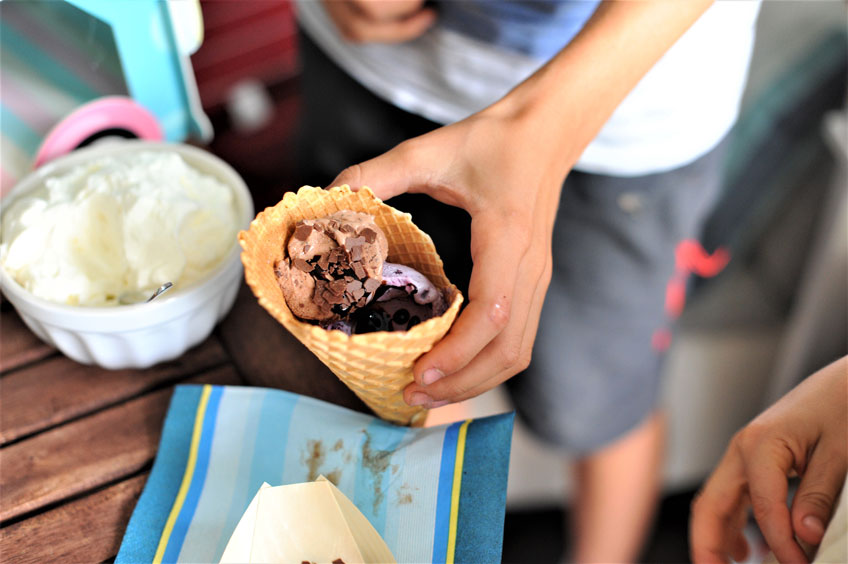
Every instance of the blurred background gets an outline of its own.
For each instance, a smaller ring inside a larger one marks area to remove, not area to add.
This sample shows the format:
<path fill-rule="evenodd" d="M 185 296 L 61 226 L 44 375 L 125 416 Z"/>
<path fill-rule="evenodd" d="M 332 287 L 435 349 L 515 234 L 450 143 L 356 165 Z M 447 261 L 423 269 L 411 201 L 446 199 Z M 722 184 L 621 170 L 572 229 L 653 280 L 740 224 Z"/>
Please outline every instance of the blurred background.
<path fill-rule="evenodd" d="M 669 449 L 665 463 L 663 503 L 644 562 L 678 562 L 688 560 L 687 525 L 689 502 L 736 430 L 808 374 L 848 351 L 848 135 L 845 114 L 848 66 L 848 18 L 844 1 L 764 1 L 759 17 L 757 40 L 740 118 L 733 131 L 723 199 L 703 234 L 706 250 L 728 249 L 733 259 L 724 271 L 709 280 L 690 277 L 688 301 L 671 346 L 665 368 L 664 402 L 670 421 Z M 2 188 L 4 192 L 25 172 L 54 154 L 110 137 L 190 138 L 225 159 L 241 173 L 253 193 L 257 211 L 276 203 L 285 191 L 316 180 L 295 177 L 294 147 L 300 101 L 297 32 L 293 6 L 285 0 L 120 3 L 120 14 L 103 3 L 74 0 L 66 2 L 2 2 L 0 81 Z M 518 423 L 513 439 L 504 551 L 504 562 L 557 562 L 568 511 L 559 502 L 569 495 L 571 485 L 558 456 L 535 441 Z M 137 103 L 109 122 L 79 130 L 80 109 L 116 95 Z M 436 416 L 452 419 L 485 415 L 511 409 L 504 393 L 496 390 Z M 135 74 L 132 58 L 156 56 L 137 42 L 172 41 L 170 56 L 162 56 L 157 77 Z M 162 10 L 162 28 L 141 38 L 132 31 L 133 10 Z M 750 561 L 762 560 L 762 551 L 755 550 Z"/>

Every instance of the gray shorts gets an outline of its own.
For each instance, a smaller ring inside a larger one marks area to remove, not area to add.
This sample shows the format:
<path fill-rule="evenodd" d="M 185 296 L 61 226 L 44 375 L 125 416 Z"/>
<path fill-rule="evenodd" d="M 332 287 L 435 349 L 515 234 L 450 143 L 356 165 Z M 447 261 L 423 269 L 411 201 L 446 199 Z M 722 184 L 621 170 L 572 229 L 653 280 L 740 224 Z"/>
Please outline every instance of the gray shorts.
<path fill-rule="evenodd" d="M 519 416 L 541 438 L 576 455 L 592 453 L 633 429 L 657 408 L 662 356 L 656 338 L 667 333 L 671 319 L 665 308 L 666 286 L 675 271 L 675 250 L 680 240 L 698 238 L 703 223 L 720 194 L 725 142 L 691 164 L 672 171 L 639 177 L 615 177 L 574 172 L 565 181 L 553 237 L 553 276 L 545 302 L 530 369 L 507 382 Z"/>

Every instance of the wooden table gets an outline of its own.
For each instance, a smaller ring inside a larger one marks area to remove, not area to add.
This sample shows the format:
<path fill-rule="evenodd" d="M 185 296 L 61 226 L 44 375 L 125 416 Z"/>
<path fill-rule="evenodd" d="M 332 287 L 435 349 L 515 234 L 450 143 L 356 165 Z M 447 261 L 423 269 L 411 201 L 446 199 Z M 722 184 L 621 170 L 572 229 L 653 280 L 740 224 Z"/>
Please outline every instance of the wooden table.
<path fill-rule="evenodd" d="M 43 343 L 27 329 L 8 302 L 0 304 L 0 562 L 100 562 L 114 559 L 129 519 L 152 466 L 173 387 L 177 383 L 203 383 L 276 387 L 365 411 L 364 405 L 326 368 L 258 305 L 249 289 L 243 285 L 233 310 L 207 340 L 175 361 L 144 370 L 109 371 L 76 363 Z"/>

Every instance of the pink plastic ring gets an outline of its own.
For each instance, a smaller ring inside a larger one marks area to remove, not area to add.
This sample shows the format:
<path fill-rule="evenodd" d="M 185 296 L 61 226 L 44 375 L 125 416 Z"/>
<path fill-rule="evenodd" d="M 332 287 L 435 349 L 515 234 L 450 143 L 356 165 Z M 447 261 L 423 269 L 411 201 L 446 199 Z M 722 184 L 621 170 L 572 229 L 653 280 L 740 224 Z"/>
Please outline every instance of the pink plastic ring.
<path fill-rule="evenodd" d="M 144 107 L 130 98 L 114 96 L 100 98 L 87 103 L 73 111 L 50 130 L 37 153 L 34 164 L 35 169 L 55 158 L 71 152 L 96 133 L 112 129 L 125 130 L 140 139 L 159 141 L 163 139 L 163 132 L 154 115 Z"/>

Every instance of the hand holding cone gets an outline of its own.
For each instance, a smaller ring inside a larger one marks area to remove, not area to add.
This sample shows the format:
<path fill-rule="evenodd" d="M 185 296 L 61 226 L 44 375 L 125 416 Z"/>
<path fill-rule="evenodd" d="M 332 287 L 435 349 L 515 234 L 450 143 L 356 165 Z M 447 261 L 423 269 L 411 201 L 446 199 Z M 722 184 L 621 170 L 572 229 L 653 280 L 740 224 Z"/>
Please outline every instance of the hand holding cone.
<path fill-rule="evenodd" d="M 413 381 L 412 367 L 416 359 L 429 350 L 445 335 L 456 317 L 463 299 L 461 294 L 445 276 L 442 263 L 430 238 L 412 223 L 411 216 L 384 204 L 365 186 L 355 193 L 347 185 L 326 190 L 314 187 L 303 187 L 296 193 L 287 193 L 277 205 L 260 213 L 251 224 L 250 229 L 239 234 L 246 281 L 264 308 L 315 354 L 381 418 L 399 424 L 422 424 L 426 413 L 422 408 L 409 406 L 403 401 L 402 390 Z M 274 263 L 283 256 L 285 245 L 294 230 L 295 224 L 302 219 L 319 218 L 343 210 L 351 210 L 371 214 L 386 236 L 389 246 L 389 261 L 410 266 L 426 276 L 438 287 L 446 291 L 450 304 L 446 312 L 405 331 L 365 333 L 348 336 L 340 331 L 329 331 L 296 318 L 287 305 L 274 273 Z"/>

